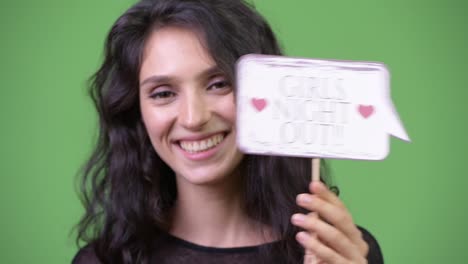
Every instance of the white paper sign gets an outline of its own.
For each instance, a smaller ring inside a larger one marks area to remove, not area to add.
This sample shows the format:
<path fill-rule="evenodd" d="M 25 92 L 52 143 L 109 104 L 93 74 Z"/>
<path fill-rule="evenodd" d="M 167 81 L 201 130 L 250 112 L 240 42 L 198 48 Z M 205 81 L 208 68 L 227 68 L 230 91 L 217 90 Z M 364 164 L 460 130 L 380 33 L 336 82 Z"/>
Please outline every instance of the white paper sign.
<path fill-rule="evenodd" d="M 307 59 L 250 54 L 240 58 L 237 65 L 237 104 L 238 144 L 240 149 L 247 153 L 311 157 L 377 160 L 384 159 L 389 153 L 389 134 L 409 142 L 409 138 L 398 117 L 390 97 L 389 72 L 382 63 Z"/>

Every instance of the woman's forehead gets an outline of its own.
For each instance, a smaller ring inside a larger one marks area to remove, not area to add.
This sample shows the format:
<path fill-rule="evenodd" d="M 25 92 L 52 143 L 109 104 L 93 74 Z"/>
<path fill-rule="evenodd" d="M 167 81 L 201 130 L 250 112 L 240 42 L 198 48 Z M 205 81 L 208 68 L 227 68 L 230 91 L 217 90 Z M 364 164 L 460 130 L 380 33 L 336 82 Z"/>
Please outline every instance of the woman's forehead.
<path fill-rule="evenodd" d="M 140 81 L 151 75 L 158 75 L 167 76 L 192 73 L 196 75 L 198 71 L 203 72 L 209 69 L 216 68 L 216 63 L 205 47 L 201 42 L 196 32 L 188 29 L 177 27 L 165 27 L 152 32 L 146 41 L 142 58 L 142 64 L 140 72 Z"/>

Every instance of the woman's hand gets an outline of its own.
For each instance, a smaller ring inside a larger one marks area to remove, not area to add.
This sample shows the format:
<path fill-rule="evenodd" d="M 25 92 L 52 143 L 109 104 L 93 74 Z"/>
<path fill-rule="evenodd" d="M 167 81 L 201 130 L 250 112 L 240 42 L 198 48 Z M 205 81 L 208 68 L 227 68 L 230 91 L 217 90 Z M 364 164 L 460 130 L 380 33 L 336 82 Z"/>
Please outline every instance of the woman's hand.
<path fill-rule="evenodd" d="M 291 220 L 293 224 L 305 230 L 298 233 L 296 236 L 297 241 L 308 251 L 312 252 L 323 262 L 330 264 L 341 263 L 345 264 L 358 263 L 367 263 L 366 257 L 368 252 L 368 245 L 363 239 L 360 231 L 354 223 L 351 215 L 338 197 L 332 192 L 321 182 L 312 182 L 309 186 L 310 193 L 299 194 L 297 197 L 297 204 L 302 207 L 313 212 L 306 215 L 302 214 L 294 214 Z"/>

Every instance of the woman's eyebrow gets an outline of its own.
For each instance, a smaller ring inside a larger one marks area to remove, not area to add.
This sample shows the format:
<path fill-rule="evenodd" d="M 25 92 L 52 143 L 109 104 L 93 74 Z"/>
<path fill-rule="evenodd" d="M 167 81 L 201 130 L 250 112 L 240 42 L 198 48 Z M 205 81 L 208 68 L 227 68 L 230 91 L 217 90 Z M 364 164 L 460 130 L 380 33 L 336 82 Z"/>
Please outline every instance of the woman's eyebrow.
<path fill-rule="evenodd" d="M 164 75 L 154 75 L 147 78 L 140 83 L 140 87 L 141 87 L 148 83 L 166 83 L 171 81 L 172 79 L 171 77 Z"/>
<path fill-rule="evenodd" d="M 203 71 L 197 76 L 200 78 L 202 78 L 208 76 L 208 77 L 214 75 L 223 74 L 223 72 L 217 65 L 213 65 L 215 66 L 210 67 Z"/>
<path fill-rule="evenodd" d="M 145 84 L 150 83 L 168 83 L 174 80 L 171 76 L 165 75 L 154 75 L 147 78 L 140 83 L 140 87 L 143 87 Z M 197 74 L 196 78 L 198 79 L 202 79 L 213 76 L 214 75 L 222 74 L 224 72 L 216 65 L 213 66 L 208 68 Z"/>

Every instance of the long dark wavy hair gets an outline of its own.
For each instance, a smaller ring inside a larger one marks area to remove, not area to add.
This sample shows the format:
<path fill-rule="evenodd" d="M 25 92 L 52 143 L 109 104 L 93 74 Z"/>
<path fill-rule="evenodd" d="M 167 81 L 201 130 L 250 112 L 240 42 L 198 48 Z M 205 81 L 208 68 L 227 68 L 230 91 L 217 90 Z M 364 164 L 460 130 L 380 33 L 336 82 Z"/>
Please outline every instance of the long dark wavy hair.
<path fill-rule="evenodd" d="M 103 66 L 91 77 L 90 92 L 99 116 L 99 136 L 93 153 L 83 169 L 80 187 L 81 198 L 86 211 L 77 226 L 77 243 L 85 242 L 91 246 L 102 263 L 149 263 L 152 242 L 164 232 L 169 211 L 177 197 L 177 191 L 174 172 L 159 157 L 152 146 L 142 121 L 139 103 L 139 74 L 145 42 L 150 33 L 159 28 L 170 26 L 184 27 L 196 32 L 216 63 L 233 82 L 236 59 L 245 54 L 253 53 L 281 55 L 281 50 L 269 25 L 250 5 L 240 0 L 142 0 L 126 11 L 113 25 L 106 39 Z M 298 193 L 306 192 L 310 179 L 311 166 L 310 159 L 267 156 L 245 155 L 240 166 L 244 190 L 246 211 L 251 218 L 270 227 L 279 239 L 279 243 L 273 243 L 262 252 L 265 262 L 272 262 L 268 258 L 273 252 L 282 259 L 275 259 L 273 263 L 298 263 L 302 259 L 303 251 L 295 239 L 297 229 L 289 223 L 291 215 L 302 210 L 295 204 L 295 198 Z M 322 181 L 327 182 L 326 173 L 322 167 Z"/>

